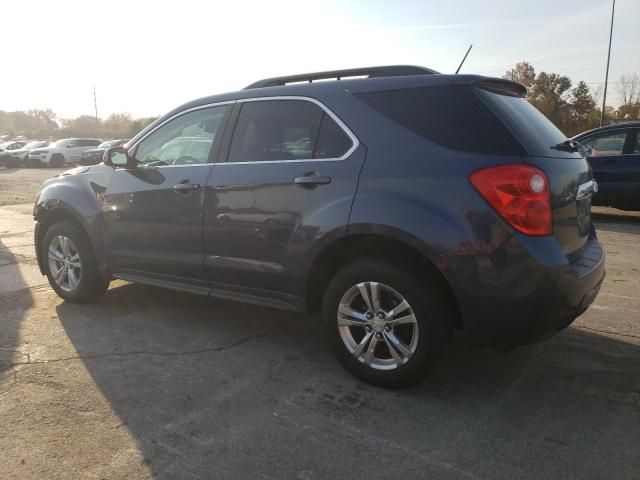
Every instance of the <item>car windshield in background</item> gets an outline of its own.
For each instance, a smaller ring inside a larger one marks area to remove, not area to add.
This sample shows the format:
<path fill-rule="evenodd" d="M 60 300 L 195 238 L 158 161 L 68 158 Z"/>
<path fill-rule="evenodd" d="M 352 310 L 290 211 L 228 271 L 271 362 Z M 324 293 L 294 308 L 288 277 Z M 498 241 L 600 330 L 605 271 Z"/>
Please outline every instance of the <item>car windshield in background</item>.
<path fill-rule="evenodd" d="M 101 148 L 105 149 L 118 144 L 120 142 L 117 140 L 110 140 L 112 141 L 107 141 L 103 142 L 96 147 L 97 148 Z"/>
<path fill-rule="evenodd" d="M 49 146 L 52 147 L 62 147 L 69 143 L 69 139 L 63 139 L 59 140 L 50 144 Z"/>
<path fill-rule="evenodd" d="M 23 148 L 26 149 L 32 149 L 41 147 L 46 146 L 47 142 L 43 141 L 34 141 L 26 144 Z"/>
<path fill-rule="evenodd" d="M 522 97 L 483 88 L 474 88 L 480 97 L 505 121 L 508 127 L 523 145 L 529 155 L 548 157 L 564 157 L 577 155 L 568 152 L 555 149 L 553 147 L 567 140 L 567 136 L 563 133 L 537 109 Z"/>

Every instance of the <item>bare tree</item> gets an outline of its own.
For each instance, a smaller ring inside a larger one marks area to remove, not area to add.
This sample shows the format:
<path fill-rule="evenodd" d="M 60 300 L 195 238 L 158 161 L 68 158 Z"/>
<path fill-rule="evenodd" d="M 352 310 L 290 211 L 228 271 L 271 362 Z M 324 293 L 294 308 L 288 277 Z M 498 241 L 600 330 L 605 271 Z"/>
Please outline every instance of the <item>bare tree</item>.
<path fill-rule="evenodd" d="M 623 101 L 623 106 L 629 106 L 631 105 L 640 99 L 640 78 L 636 72 L 626 75 L 622 75 L 619 79 L 616 85 L 616 89 Z"/>

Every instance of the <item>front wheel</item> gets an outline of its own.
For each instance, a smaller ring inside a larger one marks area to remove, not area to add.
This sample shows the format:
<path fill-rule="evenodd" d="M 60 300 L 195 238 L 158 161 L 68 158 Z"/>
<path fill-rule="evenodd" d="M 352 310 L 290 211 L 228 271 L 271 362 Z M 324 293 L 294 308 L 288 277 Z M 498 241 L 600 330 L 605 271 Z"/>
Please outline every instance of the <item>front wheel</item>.
<path fill-rule="evenodd" d="M 55 154 L 51 157 L 50 164 L 53 167 L 59 168 L 65 165 L 65 158 L 63 155 L 59 154 Z"/>
<path fill-rule="evenodd" d="M 366 382 L 383 387 L 394 388 L 409 385 L 422 379 L 441 357 L 451 323 L 447 312 L 445 296 L 437 283 L 425 278 L 420 278 L 407 270 L 387 263 L 369 260 L 361 260 L 348 265 L 338 272 L 330 282 L 324 296 L 323 307 L 324 326 L 333 352 L 342 365 L 355 376 Z"/>
<path fill-rule="evenodd" d="M 42 254 L 46 256 L 44 264 L 49 283 L 59 296 L 68 301 L 75 302 L 85 302 L 95 300 L 107 289 L 109 281 L 102 276 L 98 268 L 88 237 L 80 227 L 71 221 L 60 221 L 51 225 L 44 236 Z"/>

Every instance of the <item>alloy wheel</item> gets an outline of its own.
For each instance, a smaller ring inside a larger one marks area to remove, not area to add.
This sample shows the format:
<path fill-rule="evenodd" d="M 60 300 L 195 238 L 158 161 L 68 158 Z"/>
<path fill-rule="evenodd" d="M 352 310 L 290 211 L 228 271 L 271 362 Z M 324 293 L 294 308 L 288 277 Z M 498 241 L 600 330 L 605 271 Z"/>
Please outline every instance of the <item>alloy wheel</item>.
<path fill-rule="evenodd" d="M 77 289 L 81 279 L 82 269 L 81 261 L 79 252 L 72 240 L 63 235 L 58 235 L 52 239 L 49 245 L 48 254 L 49 268 L 54 282 L 63 290 L 67 292 L 72 292 Z"/>
<path fill-rule="evenodd" d="M 381 370 L 393 370 L 407 363 L 416 351 L 419 335 L 418 323 L 415 314 L 408 301 L 397 291 L 388 285 L 377 282 L 361 282 L 349 288 L 341 298 L 337 313 L 337 322 L 340 335 L 344 344 L 348 350 L 357 360 L 374 369 Z"/>

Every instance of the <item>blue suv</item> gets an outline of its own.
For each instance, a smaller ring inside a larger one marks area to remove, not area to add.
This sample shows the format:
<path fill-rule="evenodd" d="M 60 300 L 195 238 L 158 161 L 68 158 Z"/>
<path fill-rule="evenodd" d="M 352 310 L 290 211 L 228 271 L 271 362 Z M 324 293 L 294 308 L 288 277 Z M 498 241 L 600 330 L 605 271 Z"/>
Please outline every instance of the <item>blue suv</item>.
<path fill-rule="evenodd" d="M 273 307 L 321 315 L 328 342 L 343 366 L 363 381 L 394 388 L 417 381 L 436 364 L 454 328 L 475 340 L 507 346 L 539 341 L 570 324 L 595 299 L 604 277 L 604 254 L 590 219 L 591 197 L 597 188 L 588 164 L 569 140 L 524 99 L 525 87 L 507 80 L 471 75 L 444 75 L 422 67 L 390 66 L 281 77 L 259 81 L 241 91 L 195 100 L 164 115 L 124 146 L 107 149 L 102 164 L 77 168 L 43 183 L 35 207 L 35 242 L 40 269 L 57 293 L 68 302 L 95 300 L 115 278 Z"/>

